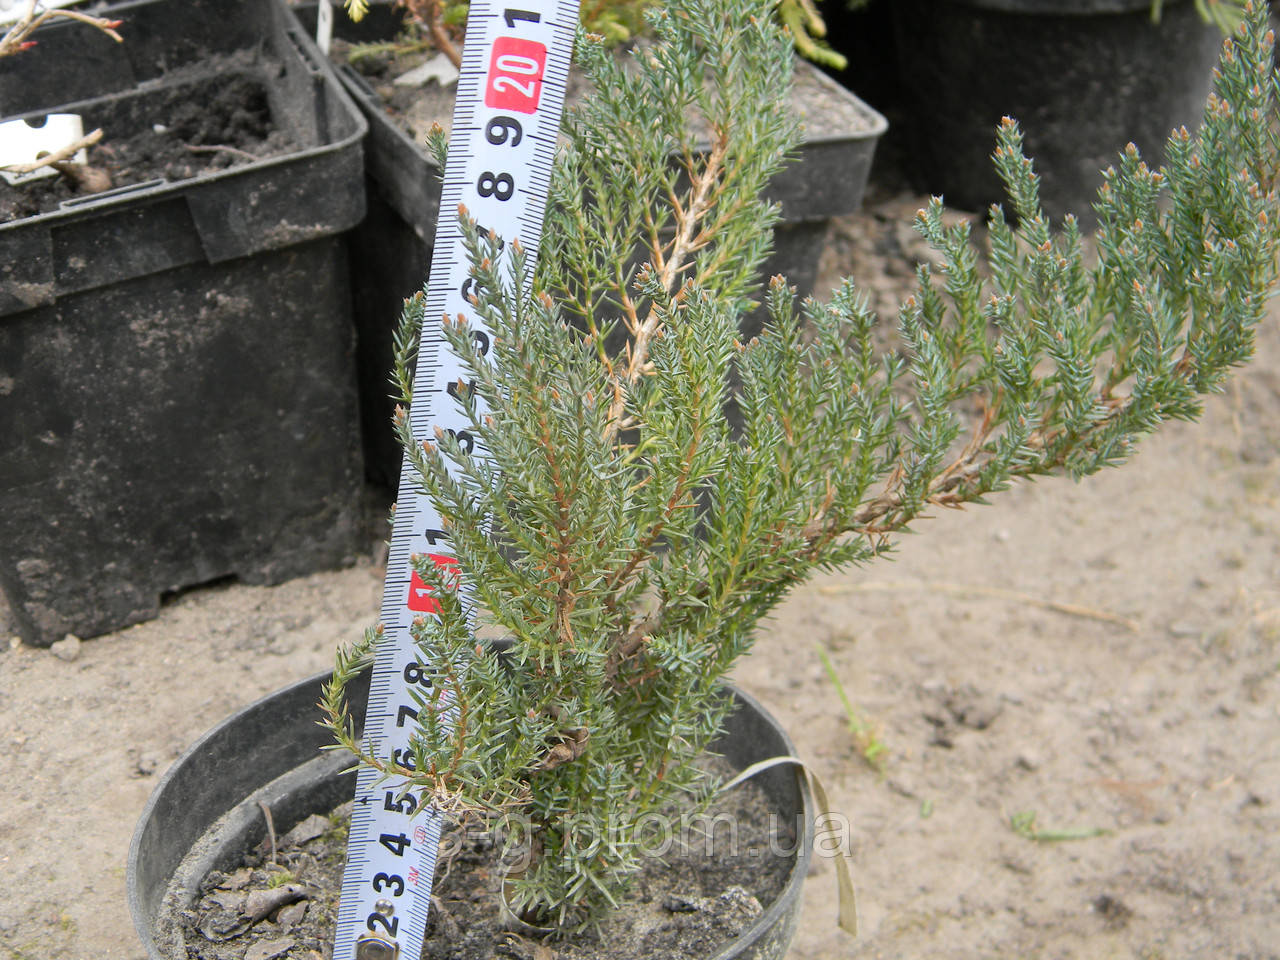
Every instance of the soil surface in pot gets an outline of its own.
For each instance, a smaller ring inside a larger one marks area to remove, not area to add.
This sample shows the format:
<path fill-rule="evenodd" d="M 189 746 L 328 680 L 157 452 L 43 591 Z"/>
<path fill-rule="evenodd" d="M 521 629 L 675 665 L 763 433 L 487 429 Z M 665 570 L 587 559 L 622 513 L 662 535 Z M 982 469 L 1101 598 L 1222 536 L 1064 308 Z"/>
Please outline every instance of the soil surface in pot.
<path fill-rule="evenodd" d="M 434 80 L 410 85 L 397 84 L 396 80 L 435 57 L 436 50 L 401 52 L 389 49 L 362 54 L 353 44 L 334 38 L 330 58 L 336 63 L 348 62 L 360 73 L 379 96 L 393 122 L 421 148 L 430 129 L 438 122 L 448 133 L 451 127 L 456 88 L 455 83 L 444 86 Z M 810 140 L 864 136 L 876 128 L 877 119 L 856 107 L 839 87 L 810 70 L 797 70 L 792 95 L 792 107 L 804 128 L 804 139 Z M 572 105 L 587 93 L 587 85 L 579 70 L 571 71 L 565 102 Z"/>
<path fill-rule="evenodd" d="M 655 836 L 654 848 L 668 848 L 666 855 L 647 858 L 629 897 L 597 930 L 565 941 L 542 940 L 504 926 L 498 910 L 503 867 L 493 838 L 479 829 L 451 828 L 443 836 L 422 960 L 629 960 L 644 955 L 671 960 L 703 960 L 743 933 L 781 892 L 794 861 L 795 825 L 781 824 L 761 790 L 747 782 L 717 799 L 702 818 L 692 818 L 686 827 L 677 823 L 670 836 Z M 351 803 L 329 814 L 309 817 L 278 839 L 274 857 L 269 838 L 248 854 L 237 870 L 211 873 L 201 885 L 201 897 L 181 916 L 190 960 L 270 960 L 274 958 L 328 958 L 331 954 Z M 732 772 L 720 761 L 722 776 Z"/>
<path fill-rule="evenodd" d="M 131 117 L 136 105 L 126 99 L 103 123 L 104 139 L 88 149 L 88 165 L 64 164 L 60 173 L 13 186 L 0 177 L 0 223 L 58 210 L 63 201 L 85 198 L 105 190 L 156 180 L 180 181 L 289 152 L 298 148 L 289 135 L 273 123 L 266 87 L 251 74 L 238 72 L 238 58 L 233 56 L 202 62 L 200 71 L 216 73 L 197 81 L 167 85 L 146 96 L 146 118 Z M 86 118 L 86 132 L 93 128 Z"/>

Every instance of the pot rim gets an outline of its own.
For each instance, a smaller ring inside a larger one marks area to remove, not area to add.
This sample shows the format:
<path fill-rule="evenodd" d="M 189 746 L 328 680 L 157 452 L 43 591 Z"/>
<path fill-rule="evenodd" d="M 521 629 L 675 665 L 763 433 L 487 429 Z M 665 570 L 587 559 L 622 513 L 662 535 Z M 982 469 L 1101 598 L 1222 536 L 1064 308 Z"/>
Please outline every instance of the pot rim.
<path fill-rule="evenodd" d="M 1151 7 L 1151 0 L 945 0 L 952 4 L 1016 15 L 1029 16 L 1077 17 L 1104 16 L 1149 11 Z M 1186 2 L 1186 0 L 1165 0 L 1166 5 L 1174 5 Z M 1152 29 L 1158 29 L 1159 23 L 1152 23 Z"/>
<path fill-rule="evenodd" d="M 737 956 L 743 946 L 748 946 L 760 940 L 780 921 L 793 901 L 799 898 L 812 861 L 815 829 L 813 799 L 805 776 L 797 766 L 794 770 L 801 799 L 802 834 L 799 838 L 795 859 L 783 888 L 750 927 L 713 956 L 711 960 L 729 960 Z M 795 746 L 785 729 L 758 699 L 730 682 L 724 682 L 723 687 L 743 705 L 756 713 L 772 727 L 785 745 L 788 755 L 796 756 Z"/>
<path fill-rule="evenodd" d="M 274 691 L 234 711 L 195 740 L 160 778 L 143 808 L 131 839 L 126 866 L 126 886 L 128 903 L 136 932 L 150 960 L 170 960 L 156 945 L 153 926 L 155 917 L 143 900 L 139 887 L 144 843 L 158 808 L 166 801 L 166 794 L 172 784 L 184 775 L 186 765 L 226 737 L 229 730 L 244 722 L 252 722 L 253 713 L 261 711 L 273 702 L 299 698 L 314 703 L 314 699 L 305 695 L 308 690 L 316 690 L 332 673 L 325 671 Z M 709 960 L 733 960 L 744 949 L 764 939 L 797 903 L 812 860 L 815 832 L 814 802 L 806 778 L 798 767 L 793 767 L 800 802 L 801 830 L 793 864 L 781 891 L 748 928 L 712 956 Z M 785 747 L 788 755 L 796 756 L 794 744 L 780 723 L 754 696 L 726 680 L 722 686 L 730 695 L 769 726 Z M 279 771 L 272 770 L 260 783 L 263 787 L 297 768 L 298 764 L 288 763 Z M 359 709 L 363 711 L 363 690 L 353 689 Z M 365 680 L 369 674 L 367 670 L 360 678 Z M 213 827 L 211 822 L 200 834 Z"/>

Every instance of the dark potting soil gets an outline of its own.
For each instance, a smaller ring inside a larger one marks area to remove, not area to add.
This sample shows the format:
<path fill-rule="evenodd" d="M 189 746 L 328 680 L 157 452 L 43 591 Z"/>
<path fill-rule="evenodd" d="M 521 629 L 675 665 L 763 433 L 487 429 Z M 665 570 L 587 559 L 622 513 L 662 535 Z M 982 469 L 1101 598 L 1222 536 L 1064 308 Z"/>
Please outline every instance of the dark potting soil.
<path fill-rule="evenodd" d="M 109 111 L 110 117 L 101 123 L 105 137 L 96 145 L 88 148 L 88 165 L 106 173 L 109 189 L 156 180 L 179 181 L 288 152 L 297 148 L 290 137 L 273 123 L 265 85 L 251 74 L 224 71 L 235 68 L 235 63 L 219 64 L 211 61 L 201 65 L 203 70 L 223 70 L 196 82 L 168 85 L 145 95 L 145 118 L 134 116 L 140 104 L 127 99 Z M 63 201 L 86 197 L 101 191 L 84 189 L 74 176 L 61 173 L 13 186 L 0 178 L 0 223 L 55 211 Z M 86 118 L 86 132 L 93 128 Z"/>
<path fill-rule="evenodd" d="M 745 931 L 782 890 L 794 862 L 796 824 L 781 824 L 760 788 L 747 782 L 715 800 L 702 819 L 674 832 L 675 841 L 665 856 L 648 858 L 621 909 L 606 919 L 599 930 L 566 940 L 540 939 L 527 930 L 517 932 L 503 925 L 499 909 L 502 872 L 498 848 L 488 834 L 455 828 L 443 839 L 422 960 L 631 960 L 638 955 L 673 960 L 703 960 Z M 199 899 L 181 915 L 189 960 L 329 960 L 345 853 L 349 803 L 327 816 L 312 816 L 278 839 L 274 858 L 268 840 L 249 854 L 237 870 L 210 873 L 201 884 Z M 704 833 L 714 825 L 713 841 L 708 844 Z"/>

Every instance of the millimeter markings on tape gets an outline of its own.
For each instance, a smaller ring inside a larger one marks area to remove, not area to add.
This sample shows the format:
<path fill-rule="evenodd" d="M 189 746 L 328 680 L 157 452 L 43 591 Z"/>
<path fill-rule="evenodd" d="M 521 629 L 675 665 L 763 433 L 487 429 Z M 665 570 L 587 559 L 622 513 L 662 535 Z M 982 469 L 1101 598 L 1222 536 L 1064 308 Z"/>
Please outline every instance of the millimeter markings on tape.
<path fill-rule="evenodd" d="M 482 353 L 492 341 L 470 305 L 470 265 L 457 215 L 460 204 L 478 224 L 502 237 L 506 251 L 516 239 L 531 257 L 538 250 L 578 17 L 578 0 L 515 0 L 513 5 L 474 0 L 470 6 L 415 377 L 410 426 L 415 442 L 435 439 L 437 430 L 451 433 L 465 450 L 475 445 L 452 395 L 464 369 L 445 343 L 440 326 L 442 317 L 466 314 Z M 377 783 L 378 772 L 362 765 L 358 775 L 332 960 L 418 960 L 424 939 L 442 820 L 437 811 L 426 809 L 394 779 Z M 438 614 L 440 605 L 413 568 L 413 557 L 454 573 L 465 606 L 469 594 L 465 570 L 458 570 L 450 540 L 429 498 L 422 494 L 407 459 L 403 462 L 381 611 L 384 639 L 376 646 L 364 735 L 366 747 L 376 756 L 405 763 L 422 695 L 430 689 L 431 675 L 419 661 L 409 631 L 414 618 Z"/>

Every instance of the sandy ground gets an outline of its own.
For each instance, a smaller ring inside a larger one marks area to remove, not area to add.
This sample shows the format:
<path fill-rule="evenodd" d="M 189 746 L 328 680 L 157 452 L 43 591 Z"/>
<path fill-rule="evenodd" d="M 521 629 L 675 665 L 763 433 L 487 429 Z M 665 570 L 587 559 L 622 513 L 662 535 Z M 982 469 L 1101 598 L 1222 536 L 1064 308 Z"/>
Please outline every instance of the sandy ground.
<path fill-rule="evenodd" d="M 1173 425 L 1144 445 L 1131 464 L 1078 485 L 1064 479 L 1019 486 L 988 507 L 936 516 L 903 542 L 894 562 L 815 580 L 786 601 L 737 672 L 739 681 L 778 714 L 848 820 L 863 932 L 852 942 L 835 928 L 833 870 L 821 862 L 807 885 L 804 921 L 791 960 L 865 958 L 1234 958 L 1252 960 L 1280 956 L 1280 450 L 1280 313 L 1273 311 L 1254 362 L 1196 425 Z M 126 907 L 124 863 L 135 820 L 163 770 L 202 732 L 241 704 L 328 666 L 335 641 L 352 638 L 376 613 L 381 576 L 371 553 L 361 565 L 266 588 L 232 585 L 187 592 L 165 607 L 158 620 L 85 642 L 71 661 L 12 642 L 0 648 L 0 960 L 121 960 L 143 956 Z M 828 266 L 849 266 L 885 297 L 899 281 L 911 243 L 892 221 L 915 202 L 889 199 L 834 231 Z M 884 762 L 879 772 L 863 760 L 817 653 L 823 643 Z"/>

